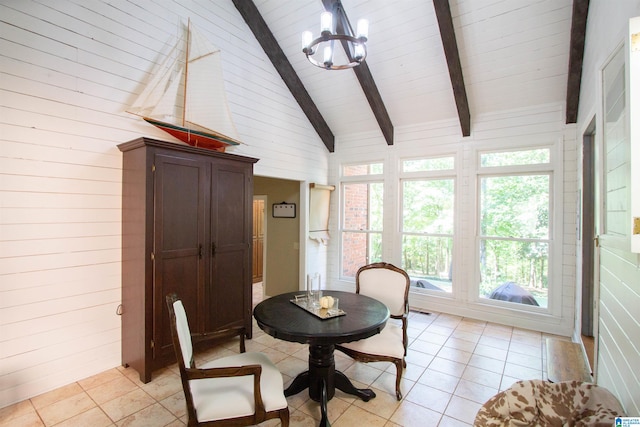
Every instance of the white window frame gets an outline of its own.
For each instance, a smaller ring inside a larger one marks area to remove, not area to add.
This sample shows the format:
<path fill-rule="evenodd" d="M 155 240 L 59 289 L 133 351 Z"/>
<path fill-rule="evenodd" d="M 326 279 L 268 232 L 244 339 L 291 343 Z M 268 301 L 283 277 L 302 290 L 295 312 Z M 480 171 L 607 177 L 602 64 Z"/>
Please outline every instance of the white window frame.
<path fill-rule="evenodd" d="M 427 233 L 422 234 L 410 233 L 405 233 L 403 229 L 403 217 L 402 219 L 404 195 L 403 193 L 405 181 L 427 181 L 449 179 L 453 180 L 454 190 L 454 219 L 452 235 L 451 234 L 453 248 L 452 253 L 452 291 L 451 293 L 434 290 L 423 289 L 415 287 L 410 288 L 410 293 L 431 294 L 444 298 L 455 299 L 458 290 L 455 284 L 457 273 L 457 254 L 461 252 L 458 249 L 457 239 L 458 208 L 459 199 L 458 194 L 458 177 L 459 161 L 457 153 L 451 152 L 424 156 L 420 156 L 404 157 L 399 159 L 398 167 L 398 171 L 397 222 L 397 254 L 398 266 L 402 266 L 402 243 L 404 234 L 425 236 L 432 237 L 441 237 L 446 235 L 433 234 Z M 439 159 L 442 158 L 452 158 L 454 164 L 452 169 L 404 172 L 403 166 L 405 161 L 420 160 Z"/>
<path fill-rule="evenodd" d="M 477 148 L 474 152 L 475 166 L 475 207 L 474 214 L 476 231 L 473 246 L 475 268 L 468 296 L 468 300 L 486 308 L 516 310 L 520 312 L 543 313 L 554 315 L 559 315 L 561 311 L 562 297 L 562 256 L 563 247 L 558 243 L 562 241 L 563 220 L 562 215 L 562 209 L 556 209 L 562 202 L 563 185 L 562 144 L 531 144 L 521 143 L 508 148 L 497 146 Z M 480 188 L 481 178 L 497 176 L 533 175 L 536 174 L 549 174 L 549 231 L 548 242 L 549 246 L 548 279 L 548 303 L 546 308 L 521 304 L 514 304 L 480 297 L 479 287 L 480 281 L 480 255 L 478 250 L 481 238 L 486 237 L 480 235 Z M 526 165 L 481 167 L 481 154 L 542 149 L 549 149 L 550 158 L 549 163 Z"/>

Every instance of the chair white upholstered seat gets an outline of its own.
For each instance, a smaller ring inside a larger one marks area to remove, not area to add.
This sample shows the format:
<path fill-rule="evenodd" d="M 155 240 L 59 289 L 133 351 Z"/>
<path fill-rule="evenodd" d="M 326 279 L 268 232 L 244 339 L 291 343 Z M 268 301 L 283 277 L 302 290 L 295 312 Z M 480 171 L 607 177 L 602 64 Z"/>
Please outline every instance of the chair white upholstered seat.
<path fill-rule="evenodd" d="M 253 393 L 253 378 L 249 376 L 224 378 L 200 380 L 190 380 L 191 391 L 199 422 L 209 421 L 222 418 L 234 418 L 252 415 L 255 411 Z M 261 394 L 266 412 L 275 411 L 287 407 L 287 402 L 283 392 L 283 380 L 280 372 L 265 354 L 260 353 L 247 352 L 214 360 L 201 365 L 199 369 L 204 369 L 250 365 L 258 365 L 262 366 L 260 381 Z"/>
<path fill-rule="evenodd" d="M 383 356 L 387 356 L 392 358 L 403 359 L 405 354 L 405 349 L 403 343 L 403 332 L 402 327 L 394 323 L 388 322 L 384 329 L 380 333 L 366 339 L 340 344 L 341 347 L 363 353 Z"/>

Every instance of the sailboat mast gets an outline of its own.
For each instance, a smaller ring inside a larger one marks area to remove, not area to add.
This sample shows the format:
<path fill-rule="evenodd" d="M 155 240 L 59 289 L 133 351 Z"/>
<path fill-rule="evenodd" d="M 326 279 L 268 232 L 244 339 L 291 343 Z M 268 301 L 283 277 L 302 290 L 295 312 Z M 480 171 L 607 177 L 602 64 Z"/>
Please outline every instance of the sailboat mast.
<path fill-rule="evenodd" d="M 184 79 L 183 111 L 182 116 L 182 126 L 185 126 L 186 120 L 187 98 L 188 70 L 189 65 L 190 45 L 191 30 L 190 29 L 190 17 L 188 21 L 186 44 L 185 68 Z"/>

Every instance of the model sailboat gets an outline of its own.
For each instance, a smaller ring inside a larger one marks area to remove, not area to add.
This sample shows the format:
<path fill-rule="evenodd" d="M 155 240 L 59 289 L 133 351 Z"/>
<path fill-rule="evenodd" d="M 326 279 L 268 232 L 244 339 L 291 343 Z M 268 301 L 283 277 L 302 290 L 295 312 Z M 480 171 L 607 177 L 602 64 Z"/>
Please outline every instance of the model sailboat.
<path fill-rule="evenodd" d="M 184 35 L 152 76 L 150 81 L 128 112 L 141 116 L 144 120 L 192 146 L 222 151 L 228 146 L 238 145 L 237 134 L 226 100 L 220 55 L 221 51 L 195 30 L 189 22 Z"/>

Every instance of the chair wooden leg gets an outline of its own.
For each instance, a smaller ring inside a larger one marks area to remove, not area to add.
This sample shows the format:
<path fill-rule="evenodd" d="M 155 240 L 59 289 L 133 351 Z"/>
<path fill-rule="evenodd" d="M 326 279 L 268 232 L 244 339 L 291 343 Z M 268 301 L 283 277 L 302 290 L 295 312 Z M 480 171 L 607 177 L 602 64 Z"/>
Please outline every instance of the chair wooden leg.
<path fill-rule="evenodd" d="M 279 417 L 281 421 L 281 426 L 284 427 L 289 427 L 290 415 L 290 413 L 288 407 L 279 411 Z"/>
<path fill-rule="evenodd" d="M 403 371 L 403 366 L 407 363 L 403 360 L 397 360 L 393 363 L 396 365 L 397 376 L 396 377 L 396 396 L 399 402 L 402 398 L 402 394 L 400 389 L 400 385 Z"/>

